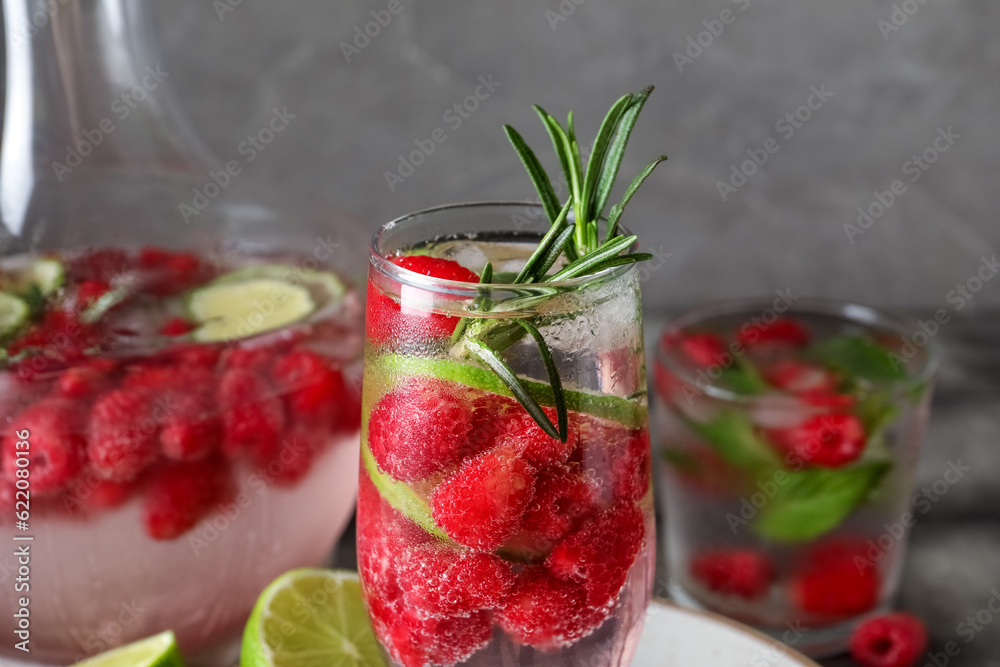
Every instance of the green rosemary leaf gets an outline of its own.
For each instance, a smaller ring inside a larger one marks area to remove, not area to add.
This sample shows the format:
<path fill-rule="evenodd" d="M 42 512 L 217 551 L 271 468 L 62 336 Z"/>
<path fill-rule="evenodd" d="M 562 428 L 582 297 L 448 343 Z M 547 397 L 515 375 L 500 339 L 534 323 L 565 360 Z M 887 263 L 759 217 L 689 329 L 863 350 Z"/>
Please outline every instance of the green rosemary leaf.
<path fill-rule="evenodd" d="M 470 349 L 485 363 L 491 368 L 540 427 L 552 438 L 561 438 L 556 426 L 552 424 L 545 412 L 520 379 L 499 356 L 496 352 L 485 346 L 470 340 Z"/>
<path fill-rule="evenodd" d="M 621 97 L 610 109 L 600 127 L 590 154 L 588 163 L 583 191 L 583 202 L 589 216 L 593 219 L 598 219 L 601 212 L 596 209 L 595 195 L 599 178 L 605 176 L 603 169 L 608 148 L 624 112 L 634 97 L 630 94 Z M 614 181 L 614 174 L 609 178 Z"/>
<path fill-rule="evenodd" d="M 569 224 L 558 236 L 546 255 L 542 260 L 536 272 L 536 279 L 539 280 L 543 279 L 564 250 L 573 245 L 568 243 L 575 230 L 573 226 Z"/>
<path fill-rule="evenodd" d="M 537 327 L 529 321 L 521 319 L 516 322 L 527 331 L 536 342 L 546 368 L 556 405 L 559 438 L 561 442 L 566 442 L 568 437 L 568 420 L 566 402 L 560 378 L 557 367 L 549 349 Z"/>
<path fill-rule="evenodd" d="M 559 203 L 550 179 L 533 151 L 526 143 L 521 135 L 510 125 L 504 125 L 504 130 L 508 139 L 516 151 L 527 171 L 539 195 L 541 203 L 549 220 L 554 221 L 559 211 Z"/>
<path fill-rule="evenodd" d="M 589 273 L 593 267 L 617 255 L 634 243 L 637 237 L 620 237 L 610 240 L 599 248 L 565 267 L 548 280 L 552 281 L 570 279 Z"/>
<path fill-rule="evenodd" d="M 607 151 L 601 176 L 596 188 L 593 210 L 593 217 L 598 220 L 602 215 L 622 162 L 628 141 L 640 113 L 654 87 L 650 86 L 631 96 L 631 102 L 623 113 Z"/>
<path fill-rule="evenodd" d="M 639 174 L 634 179 L 626 191 L 620 203 L 613 206 L 609 215 L 607 234 L 605 238 L 606 241 L 613 238 L 617 234 L 618 224 L 621 216 L 630 200 L 646 179 L 655 169 L 660 163 L 668 159 L 666 155 L 661 155 L 647 164 Z"/>
<path fill-rule="evenodd" d="M 481 293 L 476 298 L 473 303 L 471 310 L 475 310 L 487 311 L 491 308 L 492 304 L 490 299 Z M 469 322 L 469 318 L 462 317 L 452 335 L 451 340 L 453 344 L 458 342 L 463 334 Z M 479 284 L 487 284 L 492 282 L 493 278 L 493 268 L 491 263 L 487 262 L 481 274 Z"/>
<path fill-rule="evenodd" d="M 571 197 L 555 217 L 549 230 L 515 279 L 514 284 L 521 284 L 535 282 L 536 278 L 540 275 L 537 270 L 555 243 L 561 235 L 561 229 L 564 225 L 573 202 Z"/>
<path fill-rule="evenodd" d="M 542 107 L 535 105 L 534 109 L 541 119 L 549 134 L 572 193 L 574 200 L 579 199 L 579 187 L 578 178 L 572 162 L 572 151 L 567 133 L 555 118 L 546 112 Z"/>
<path fill-rule="evenodd" d="M 635 263 L 641 261 L 645 261 L 653 258 L 652 254 L 644 253 L 637 253 L 611 258 L 591 268 L 590 273 L 595 274 L 612 267 Z"/>

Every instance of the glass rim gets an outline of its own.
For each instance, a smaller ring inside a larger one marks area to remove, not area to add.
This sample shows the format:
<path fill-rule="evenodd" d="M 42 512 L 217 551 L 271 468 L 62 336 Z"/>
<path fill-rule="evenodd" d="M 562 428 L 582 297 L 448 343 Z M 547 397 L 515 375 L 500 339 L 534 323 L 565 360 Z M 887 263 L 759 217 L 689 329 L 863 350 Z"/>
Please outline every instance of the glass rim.
<path fill-rule="evenodd" d="M 751 314 L 772 308 L 775 300 L 770 297 L 744 297 L 716 301 L 688 309 L 669 318 L 662 327 L 656 343 L 655 363 L 660 364 L 684 383 L 711 397 L 734 403 L 756 403 L 762 401 L 801 401 L 800 395 L 780 389 L 761 395 L 743 394 L 718 385 L 715 381 L 703 382 L 689 369 L 667 353 L 662 339 L 668 332 L 681 330 L 714 317 L 725 315 Z M 908 320 L 895 314 L 853 302 L 813 297 L 799 297 L 789 310 L 794 309 L 796 314 L 826 316 L 872 328 L 881 328 L 905 338 L 910 332 Z M 940 363 L 939 346 L 932 339 L 923 347 L 925 354 L 922 366 L 905 378 L 897 381 L 870 382 L 870 390 L 888 390 L 893 396 L 933 379 Z M 856 395 L 854 392 L 840 395 Z"/>
<path fill-rule="evenodd" d="M 419 218 L 443 212 L 466 209 L 511 208 L 534 209 L 544 213 L 542 205 L 536 202 L 523 202 L 507 200 L 462 202 L 439 205 L 408 213 L 381 225 L 372 235 L 369 247 L 370 264 L 382 274 L 403 284 L 427 290 L 458 296 L 474 296 L 482 291 L 511 291 L 526 292 L 534 291 L 550 293 L 554 289 L 560 292 L 574 291 L 596 282 L 604 283 L 610 280 L 619 278 L 636 269 L 638 262 L 608 268 L 595 274 L 589 274 L 570 279 L 540 283 L 513 284 L 509 283 L 472 283 L 426 276 L 409 270 L 392 263 L 380 247 L 380 241 L 385 233 Z M 632 234 L 626 227 L 619 225 L 620 232 L 625 236 Z M 639 245 L 635 243 L 627 249 L 632 252 Z"/>

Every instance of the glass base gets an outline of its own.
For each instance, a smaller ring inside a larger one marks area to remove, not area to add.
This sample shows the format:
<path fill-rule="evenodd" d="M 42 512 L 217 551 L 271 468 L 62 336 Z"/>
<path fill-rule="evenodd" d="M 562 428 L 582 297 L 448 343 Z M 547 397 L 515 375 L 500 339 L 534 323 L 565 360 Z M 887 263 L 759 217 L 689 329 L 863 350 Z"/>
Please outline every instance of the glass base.
<path fill-rule="evenodd" d="M 851 635 L 858 625 L 868 619 L 890 611 L 890 605 L 883 604 L 863 614 L 840 623 L 818 628 L 811 628 L 804 624 L 790 621 L 783 627 L 759 627 L 744 623 L 755 630 L 773 638 L 778 646 L 774 650 L 781 651 L 783 646 L 787 646 L 813 659 L 823 659 L 848 652 Z M 717 614 L 718 612 L 704 605 L 687 593 L 680 584 L 672 580 L 669 586 L 670 599 L 677 604 L 684 607 Z"/>

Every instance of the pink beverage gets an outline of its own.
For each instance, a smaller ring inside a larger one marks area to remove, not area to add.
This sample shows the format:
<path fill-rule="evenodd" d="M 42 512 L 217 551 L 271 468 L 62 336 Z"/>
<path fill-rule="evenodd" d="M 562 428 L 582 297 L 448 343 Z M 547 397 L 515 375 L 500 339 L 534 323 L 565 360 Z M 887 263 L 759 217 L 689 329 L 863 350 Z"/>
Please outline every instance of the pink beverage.
<path fill-rule="evenodd" d="M 15 589 L 12 576 L 0 590 L 3 608 L 16 612 L 22 595 L 30 599 L 30 655 L 4 644 L 4 656 L 63 664 L 170 628 L 195 664 L 218 664 L 236 639 L 259 592 L 280 573 L 296 567 L 321 565 L 351 515 L 357 476 L 357 443 L 360 413 L 360 307 L 356 293 L 334 273 L 302 268 L 297 257 L 204 255 L 147 247 L 7 258 L 0 267 L 0 307 L 5 358 L 0 377 L 0 410 L 4 417 L 0 535 L 7 545 L 26 546 L 30 552 L 27 588 Z M 5 571 L 17 572 L 17 561 L 9 548 L 0 560 Z M 13 638 L 16 620 L 9 613 L 0 625 Z"/>
<path fill-rule="evenodd" d="M 658 453 L 668 530 L 667 544 L 672 593 L 681 603 L 722 613 L 789 641 L 788 627 L 806 628 L 792 637 L 796 649 L 815 656 L 840 652 L 858 621 L 891 606 L 902 569 L 908 531 L 915 518 L 910 506 L 914 473 L 928 413 L 936 357 L 932 350 L 909 343 L 903 323 L 864 307 L 803 299 L 780 317 L 770 301 L 736 301 L 707 306 L 674 319 L 662 337 L 654 374 L 660 399 Z"/>
<path fill-rule="evenodd" d="M 524 213 L 545 224 L 532 207 L 484 204 L 438 208 L 389 224 L 375 237 L 368 287 L 362 450 L 358 510 L 359 568 L 372 622 L 387 659 L 396 665 L 628 665 L 638 640 L 652 585 L 655 546 L 638 284 L 634 267 L 619 267 L 590 283 L 553 282 L 536 285 L 479 284 L 488 261 L 497 282 L 519 271 L 536 245 L 535 229 L 510 231 L 511 220 Z M 560 371 L 568 411 L 566 438 L 549 436 L 489 366 L 470 353 L 482 340 L 503 351 L 504 362 L 556 423 L 555 398 L 537 342 L 522 334 L 521 320 L 534 324 Z"/>

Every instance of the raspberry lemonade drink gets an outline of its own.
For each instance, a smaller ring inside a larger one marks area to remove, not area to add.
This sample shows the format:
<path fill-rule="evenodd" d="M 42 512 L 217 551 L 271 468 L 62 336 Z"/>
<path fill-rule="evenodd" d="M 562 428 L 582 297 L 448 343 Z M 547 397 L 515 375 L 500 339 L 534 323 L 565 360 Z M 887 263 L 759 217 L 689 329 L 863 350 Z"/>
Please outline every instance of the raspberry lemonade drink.
<path fill-rule="evenodd" d="M 590 162 L 613 172 L 569 175 L 573 183 L 607 184 L 560 207 L 535 157 L 512 128 L 506 130 L 538 186 L 544 205 L 474 204 L 433 209 L 389 223 L 374 237 L 368 287 L 362 460 L 358 512 L 359 565 L 370 617 L 386 656 L 398 665 L 628 664 L 640 633 L 651 590 L 655 550 L 639 288 L 633 264 L 648 256 L 630 252 L 636 240 L 616 232 L 623 204 L 613 208 L 607 225 L 597 225 L 624 142 L 649 91 L 623 97 L 610 112 Z M 539 110 L 549 129 L 560 140 L 568 137 L 555 120 Z M 656 165 L 655 161 L 632 183 L 624 202 Z"/>
<path fill-rule="evenodd" d="M 136 249 L 103 248 L 5 260 L 0 266 L 0 333 L 4 347 L 0 409 L 4 418 L 1 489 L 3 540 L 30 548 L 30 588 L 2 587 L 4 609 L 17 609 L 17 597 L 30 597 L 31 654 L 9 651 L 11 655 L 62 664 L 169 628 L 175 631 L 184 650 L 194 658 L 236 637 L 260 589 L 279 573 L 293 567 L 321 564 L 350 515 L 357 473 L 357 436 L 360 419 L 360 307 L 355 293 L 333 272 L 300 268 L 296 257 L 203 255 L 147 247 Z M 9 613 L 2 624 L 8 637 L 14 631 Z"/>
<path fill-rule="evenodd" d="M 661 403 L 658 447 L 669 529 L 667 543 L 673 594 L 682 602 L 720 612 L 781 637 L 790 626 L 809 628 L 794 646 L 813 655 L 840 652 L 858 619 L 891 606 L 901 571 L 908 529 L 913 522 L 910 490 L 928 412 L 935 361 L 934 352 L 907 344 L 902 323 L 864 307 L 830 302 L 795 302 L 794 313 L 778 316 L 770 302 L 741 301 L 718 304 L 679 317 L 667 327 L 658 352 L 654 378 Z"/>

